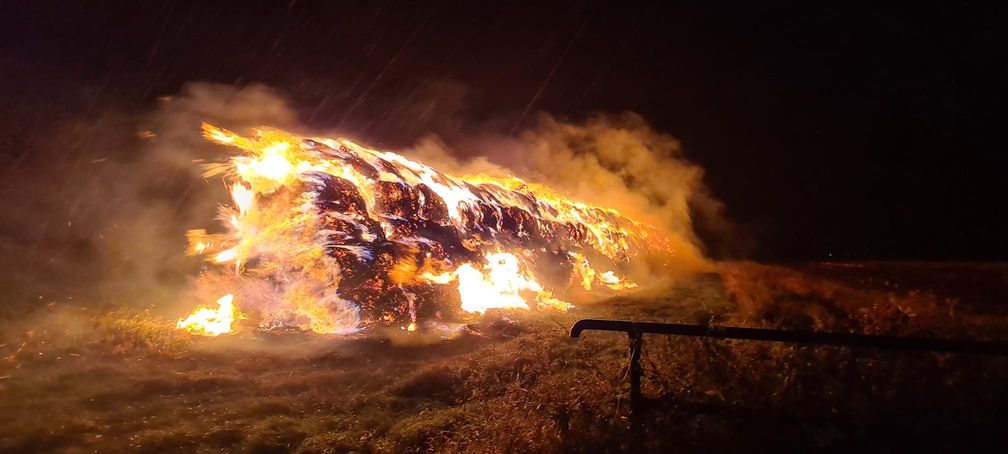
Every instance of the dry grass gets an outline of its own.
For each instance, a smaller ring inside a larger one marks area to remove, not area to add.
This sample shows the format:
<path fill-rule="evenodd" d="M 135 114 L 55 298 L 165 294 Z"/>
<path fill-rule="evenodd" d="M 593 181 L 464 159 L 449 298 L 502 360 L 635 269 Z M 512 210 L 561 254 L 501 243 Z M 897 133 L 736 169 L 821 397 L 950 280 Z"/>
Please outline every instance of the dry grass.
<path fill-rule="evenodd" d="M 0 337 L 0 450 L 10 452 L 91 451 L 388 452 L 457 452 L 744 451 L 774 449 L 960 449 L 992 444 L 1008 416 L 1003 384 L 1008 377 L 1008 362 L 1001 359 L 929 354 L 902 355 L 744 342 L 721 342 L 652 336 L 646 339 L 644 392 L 650 404 L 642 433 L 631 431 L 627 421 L 625 336 L 593 332 L 576 341 L 566 337 L 566 328 L 578 318 L 597 317 L 908 334 L 997 337 L 1003 333 L 1004 318 L 965 312 L 952 300 L 922 291 L 867 289 L 788 268 L 741 263 L 725 265 L 721 275 L 699 276 L 658 297 L 641 295 L 617 298 L 568 313 L 499 312 L 473 321 L 472 330 L 453 340 L 423 341 L 414 336 L 332 338 L 293 334 L 280 336 L 248 331 L 230 338 L 195 339 L 172 330 L 170 321 L 143 313 L 48 313 L 10 325 Z"/>

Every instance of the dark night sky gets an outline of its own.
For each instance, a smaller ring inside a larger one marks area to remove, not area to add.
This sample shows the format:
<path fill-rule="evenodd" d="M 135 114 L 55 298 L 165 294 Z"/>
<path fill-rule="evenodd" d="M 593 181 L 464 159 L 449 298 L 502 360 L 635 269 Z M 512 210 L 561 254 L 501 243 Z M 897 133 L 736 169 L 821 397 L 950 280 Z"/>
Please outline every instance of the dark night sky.
<path fill-rule="evenodd" d="M 423 133 L 447 129 L 440 116 L 499 123 L 504 130 L 533 121 L 538 110 L 577 120 L 595 111 L 638 111 L 658 129 L 681 139 L 688 158 L 707 169 L 706 181 L 741 230 L 755 239 L 754 257 L 765 259 L 894 259 L 1008 259 L 1008 215 L 1003 205 L 1008 186 L 999 157 L 1005 146 L 998 99 L 1006 87 L 1006 14 L 979 6 L 891 8 L 844 6 L 681 8 L 649 6 L 601 6 L 577 2 L 515 7 L 513 2 L 432 3 L 408 6 L 380 1 L 338 5 L 334 2 L 201 2 L 80 2 L 75 6 L 26 1 L 4 3 L 0 20 L 0 82 L 6 135 L 29 134 L 49 118 L 88 114 L 103 104 L 150 110 L 158 96 L 177 93 L 185 82 L 265 83 L 288 95 L 307 124 L 328 129 L 343 128 L 378 145 L 393 147 L 410 143 Z M 12 162 L 17 150 L 3 149 L 3 164 Z"/>

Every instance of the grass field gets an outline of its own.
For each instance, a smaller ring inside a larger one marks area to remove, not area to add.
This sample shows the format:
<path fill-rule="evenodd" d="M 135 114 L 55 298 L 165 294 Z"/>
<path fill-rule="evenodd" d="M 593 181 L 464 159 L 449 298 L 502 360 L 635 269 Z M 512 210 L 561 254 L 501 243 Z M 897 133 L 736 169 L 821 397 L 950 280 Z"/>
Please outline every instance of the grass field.
<path fill-rule="evenodd" d="M 575 341 L 566 331 L 579 318 L 606 318 L 983 339 L 1008 340 L 1008 317 L 1002 296 L 1008 285 L 1008 266 L 972 264 L 806 264 L 790 266 L 726 263 L 715 273 L 684 280 L 659 295 L 627 294 L 566 312 L 494 311 L 460 324 L 415 333 L 369 332 L 348 336 L 266 333 L 248 329 L 220 338 L 194 338 L 171 329 L 173 320 L 148 313 L 55 306 L 0 325 L 0 452 L 231 451 L 258 452 L 516 452 L 680 451 L 825 450 L 957 450 L 1008 445 L 1001 429 L 1008 423 L 1008 358 L 926 353 L 900 353 L 650 336 L 645 338 L 643 390 L 649 404 L 641 431 L 632 431 L 627 418 L 626 335 L 592 332 Z"/>

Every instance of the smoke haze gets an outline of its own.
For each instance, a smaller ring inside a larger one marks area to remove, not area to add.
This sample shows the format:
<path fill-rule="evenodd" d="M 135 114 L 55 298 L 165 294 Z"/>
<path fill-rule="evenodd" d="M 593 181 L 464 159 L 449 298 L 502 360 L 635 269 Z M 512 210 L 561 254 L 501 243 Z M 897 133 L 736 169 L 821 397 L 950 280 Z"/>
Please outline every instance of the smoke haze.
<path fill-rule="evenodd" d="M 100 115 L 77 116 L 55 125 L 49 135 L 31 135 L 28 143 L 7 145 L 26 149 L 4 183 L 10 209 L 3 211 L 5 288 L 15 301 L 8 309 L 73 298 L 143 306 L 157 306 L 168 312 L 193 306 L 193 280 L 202 266 L 198 258 L 184 256 L 186 229 L 215 227 L 216 206 L 229 200 L 221 179 L 202 177 L 204 163 L 222 162 L 230 151 L 202 140 L 199 126 L 204 121 L 243 133 L 260 126 L 271 126 L 306 135 L 340 136 L 340 131 L 319 131 L 299 123 L 299 113 L 274 90 L 260 85 L 242 87 L 191 82 L 177 95 L 160 98 L 154 111 L 136 116 L 127 109 L 108 109 Z M 597 114 L 582 122 L 567 122 L 542 113 L 531 128 L 508 135 L 505 121 L 467 122 L 460 116 L 465 90 L 450 83 L 444 87 L 449 95 L 435 111 L 446 115 L 438 121 L 438 133 L 425 135 L 412 146 L 394 151 L 452 175 L 509 174 L 544 185 L 569 198 L 619 210 L 632 218 L 659 226 L 671 234 L 675 256 L 653 260 L 647 267 L 651 273 L 705 270 L 709 265 L 693 227 L 697 212 L 709 223 L 729 225 L 720 215 L 720 204 L 708 195 L 703 185 L 703 170 L 685 160 L 677 140 L 653 129 L 637 114 Z M 355 141 L 370 146 L 368 139 L 351 137 Z M 431 115 L 431 108 L 417 114 Z"/>

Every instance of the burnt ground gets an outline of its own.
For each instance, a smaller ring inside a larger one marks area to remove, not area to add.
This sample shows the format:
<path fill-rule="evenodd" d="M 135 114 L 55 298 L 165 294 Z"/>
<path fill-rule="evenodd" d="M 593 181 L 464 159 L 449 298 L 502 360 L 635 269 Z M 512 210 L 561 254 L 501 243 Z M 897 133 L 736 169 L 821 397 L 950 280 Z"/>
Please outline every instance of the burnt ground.
<path fill-rule="evenodd" d="M 644 392 L 649 404 L 640 433 L 632 431 L 627 420 L 626 338 L 620 334 L 591 332 L 578 341 L 567 338 L 567 328 L 577 319 L 590 317 L 1003 340 L 1008 339 L 1004 300 L 1008 268 L 998 264 L 806 264 L 787 267 L 727 262 L 717 273 L 684 280 L 659 296 L 630 293 L 567 312 L 495 311 L 474 319 L 451 336 L 437 330 L 420 333 L 370 332 L 345 337 L 248 331 L 219 338 L 194 338 L 171 329 L 172 319 L 144 312 L 53 306 L 2 326 L 0 345 L 0 452 L 228 451 L 267 452 L 445 452 L 750 451 L 811 449 L 883 451 L 912 449 L 957 450 L 1008 446 L 1002 429 L 1008 421 L 1008 359 L 950 354 L 877 352 L 750 342 L 646 337 L 644 351 Z"/>

